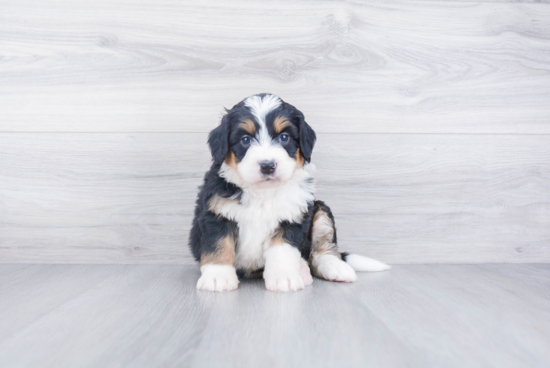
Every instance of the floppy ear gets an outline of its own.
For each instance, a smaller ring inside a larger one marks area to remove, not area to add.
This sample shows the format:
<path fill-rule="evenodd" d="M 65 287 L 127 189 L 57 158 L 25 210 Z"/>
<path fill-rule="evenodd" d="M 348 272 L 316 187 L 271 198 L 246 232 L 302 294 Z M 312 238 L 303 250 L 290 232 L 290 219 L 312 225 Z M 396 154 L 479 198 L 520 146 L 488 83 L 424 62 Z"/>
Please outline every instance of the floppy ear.
<path fill-rule="evenodd" d="M 218 165 L 223 162 L 227 154 L 228 149 L 229 131 L 229 119 L 226 114 L 222 119 L 221 123 L 218 127 L 211 131 L 208 138 L 208 142 L 211 152 L 214 163 Z"/>
<path fill-rule="evenodd" d="M 304 115 L 300 112 L 298 112 L 297 115 L 299 129 L 300 147 L 300 151 L 304 158 L 306 162 L 310 162 L 311 157 L 313 148 L 315 144 L 316 139 L 316 135 L 312 128 L 308 125 L 305 121 Z"/>

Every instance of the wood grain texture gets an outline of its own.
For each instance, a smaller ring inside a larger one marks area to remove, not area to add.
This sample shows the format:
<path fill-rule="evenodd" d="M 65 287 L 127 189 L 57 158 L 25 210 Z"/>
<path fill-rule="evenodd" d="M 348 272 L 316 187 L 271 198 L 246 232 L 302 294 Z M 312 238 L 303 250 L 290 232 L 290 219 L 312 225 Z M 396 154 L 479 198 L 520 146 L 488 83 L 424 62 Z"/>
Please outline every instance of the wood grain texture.
<path fill-rule="evenodd" d="M 327 202 L 334 211 L 341 249 L 371 256 L 392 263 L 417 263 L 550 262 L 550 146 L 548 136 L 524 135 L 475 135 L 321 134 L 312 159 L 317 166 L 318 198 Z M 205 134 L 87 134 L 3 133 L 0 139 L 0 262 L 28 263 L 191 263 L 187 242 L 197 190 L 210 161 Z"/>
<path fill-rule="evenodd" d="M 6 303 L 0 304 L 0 325 L 11 319 L 22 319 L 43 309 L 37 318 L 30 318 L 11 335 L 0 339 L 0 366 L 5 367 L 251 367 L 362 367 L 456 367 L 545 368 L 550 358 L 550 265 L 504 265 L 400 265 L 387 272 L 359 274 L 354 284 L 333 283 L 315 279 L 313 285 L 297 293 L 275 293 L 266 291 L 262 280 L 242 280 L 238 290 L 224 293 L 197 292 L 194 286 L 199 275 L 198 266 L 172 265 L 96 266 L 46 265 L 31 266 L 36 270 L 18 279 L 10 290 L 0 287 L 0 300 L 15 298 L 19 307 L 16 311 Z M 64 291 L 58 280 L 65 279 L 72 274 L 72 284 L 94 285 L 51 310 L 46 299 L 27 297 L 28 289 L 50 290 L 52 295 Z M 122 267 L 97 284 L 95 280 L 108 267 Z M 75 272 L 75 267 L 87 268 L 90 272 Z"/>
<path fill-rule="evenodd" d="M 111 265 L 65 265 L 61 267 L 53 265 L 29 265 L 29 267 L 13 270 L 14 265 L 2 264 L 0 268 L 0 296 L 0 309 L 5 316 L 9 314 L 10 318 L 0 318 L 0 341 L 6 339 L 37 319 L 51 312 L 61 305 L 106 279 L 119 271 L 126 271 L 133 266 Z M 7 269 L 12 272 L 3 274 Z M 24 305 L 24 312 L 21 310 Z"/>
<path fill-rule="evenodd" d="M 15 367 L 33 366 L 50 367 L 101 367 L 124 366 L 141 367 L 164 366 L 166 361 L 173 366 L 187 366 L 187 357 L 200 340 L 198 334 L 203 328 L 210 311 L 196 295 L 194 284 L 199 275 L 198 268 L 177 266 L 123 266 L 123 272 L 118 272 L 39 318 L 31 321 L 9 338 L 0 340 L 0 365 Z M 25 316 L 43 304 L 44 298 L 19 301 L 17 314 Z M 43 287 L 47 285 L 52 292 L 64 292 L 62 286 L 55 283 L 29 277 L 26 283 L 38 282 Z M 85 284 L 89 276 L 72 272 L 73 281 Z M 59 268 L 58 276 L 69 271 L 67 265 L 49 266 Z M 20 300 L 25 293 L 25 284 L 19 286 Z M 11 317 L 15 314 L 12 310 L 8 310 Z M 28 346 L 34 346 L 30 354 Z M 50 268 L 44 272 L 51 273 Z M 22 342 L 21 338 L 30 340 Z"/>
<path fill-rule="evenodd" d="M 500 265 L 431 265 L 426 267 L 422 266 L 397 268 L 398 275 L 367 280 L 369 293 L 355 293 L 367 308 L 371 311 L 408 346 L 417 352 L 423 352 L 428 355 L 430 365 L 436 367 L 446 366 L 491 367 L 542 367 L 548 364 L 550 357 L 548 347 L 550 343 L 550 325 L 543 321 L 550 321 L 549 299 L 539 294 L 548 294 L 550 270 L 547 265 L 542 269 L 525 269 L 523 265 L 504 266 Z M 533 283 L 531 279 L 541 275 L 546 278 L 543 286 Z M 454 337 L 452 344 L 447 340 L 450 335 Z M 506 351 L 501 350 L 506 345 Z"/>
<path fill-rule="evenodd" d="M 8 277 L 8 275 L 32 266 L 31 264 L 3 264 L 0 268 L 0 278 L 4 279 Z"/>
<path fill-rule="evenodd" d="M 202 342 L 193 353 L 193 366 L 200 367 L 336 367 L 427 367 L 427 360 L 396 338 L 378 318 L 366 308 L 359 306 L 354 292 L 358 290 L 345 284 L 328 284 L 316 278 L 312 287 L 297 293 L 282 293 L 265 292 L 264 280 L 242 281 L 238 292 L 212 304 L 211 316 L 202 335 Z"/>
<path fill-rule="evenodd" d="M 413 1 L 342 2 L 338 1 L 250 2 L 242 0 L 228 2 L 210 1 L 76 1 L 58 0 L 3 2 L 0 6 L 0 131 L 125 132 L 207 132 L 218 123 L 224 106 L 229 107 L 249 95 L 261 92 L 273 92 L 299 107 L 320 132 L 509 133 L 550 134 L 550 7 L 546 4 Z"/>

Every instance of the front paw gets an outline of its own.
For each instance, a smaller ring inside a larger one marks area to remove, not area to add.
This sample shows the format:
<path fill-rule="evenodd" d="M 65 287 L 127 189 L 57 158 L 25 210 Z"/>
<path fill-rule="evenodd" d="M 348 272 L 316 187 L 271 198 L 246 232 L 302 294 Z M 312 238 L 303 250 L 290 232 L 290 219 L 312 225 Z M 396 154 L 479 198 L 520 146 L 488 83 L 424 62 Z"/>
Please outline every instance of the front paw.
<path fill-rule="evenodd" d="M 234 267 L 229 265 L 205 265 L 200 268 L 202 274 L 198 281 L 196 286 L 198 290 L 216 291 L 218 292 L 234 290 L 238 288 L 239 281 Z"/>
<path fill-rule="evenodd" d="M 270 272 L 264 272 L 264 277 L 266 288 L 271 291 L 280 291 L 284 292 L 301 290 L 305 288 L 304 280 L 300 274 L 298 270 L 293 271 L 289 270 L 273 270 Z"/>
<path fill-rule="evenodd" d="M 282 291 L 284 292 L 300 290 L 305 288 L 306 282 L 310 282 L 307 276 L 309 269 L 306 262 L 301 260 L 301 255 L 298 249 L 286 243 L 278 245 L 274 245 L 264 252 L 266 261 L 263 276 L 265 280 L 266 288 L 271 291 Z M 302 269 L 303 265 L 307 266 Z"/>

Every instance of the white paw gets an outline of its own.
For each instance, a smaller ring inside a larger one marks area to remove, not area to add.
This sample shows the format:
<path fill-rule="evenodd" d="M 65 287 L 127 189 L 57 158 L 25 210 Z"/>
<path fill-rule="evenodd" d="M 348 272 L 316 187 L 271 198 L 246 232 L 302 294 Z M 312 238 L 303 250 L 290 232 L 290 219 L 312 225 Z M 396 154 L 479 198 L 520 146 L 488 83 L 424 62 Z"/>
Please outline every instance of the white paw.
<path fill-rule="evenodd" d="M 284 292 L 300 290 L 305 288 L 307 282 L 311 283 L 309 279 L 311 277 L 307 264 L 302 259 L 299 251 L 294 247 L 288 244 L 284 244 L 271 246 L 264 254 L 266 261 L 263 274 L 265 282 L 266 288 L 271 291 L 282 291 Z"/>
<path fill-rule="evenodd" d="M 237 289 L 239 282 L 234 266 L 224 265 L 205 265 L 200 268 L 202 274 L 198 281 L 196 286 L 198 290 L 217 291 L 219 292 L 224 291 L 229 291 Z"/>
<path fill-rule="evenodd" d="M 273 270 L 273 272 L 268 272 L 267 274 L 264 270 L 264 277 L 266 288 L 271 291 L 284 291 L 282 292 L 295 291 L 300 290 L 305 288 L 305 284 L 303 279 L 298 270 L 290 271 L 292 270 Z"/>
<path fill-rule="evenodd" d="M 316 265 L 316 270 L 318 275 L 322 278 L 330 281 L 349 282 L 353 282 L 357 280 L 357 276 L 353 268 L 345 262 L 335 256 L 331 255 L 323 255 L 317 260 Z"/>

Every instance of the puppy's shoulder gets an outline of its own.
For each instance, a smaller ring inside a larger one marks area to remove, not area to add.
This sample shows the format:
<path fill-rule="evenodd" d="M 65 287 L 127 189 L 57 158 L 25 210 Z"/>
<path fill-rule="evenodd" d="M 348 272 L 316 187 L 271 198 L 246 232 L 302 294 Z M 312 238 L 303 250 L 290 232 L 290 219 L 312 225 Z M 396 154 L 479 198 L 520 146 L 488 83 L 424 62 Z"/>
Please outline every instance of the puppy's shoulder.
<path fill-rule="evenodd" d="M 214 196 L 224 198 L 239 198 L 243 192 L 241 188 L 234 184 L 227 181 L 219 175 L 220 165 L 213 164 L 210 169 L 205 175 L 203 185 L 199 187 L 199 201 L 206 203 Z"/>

